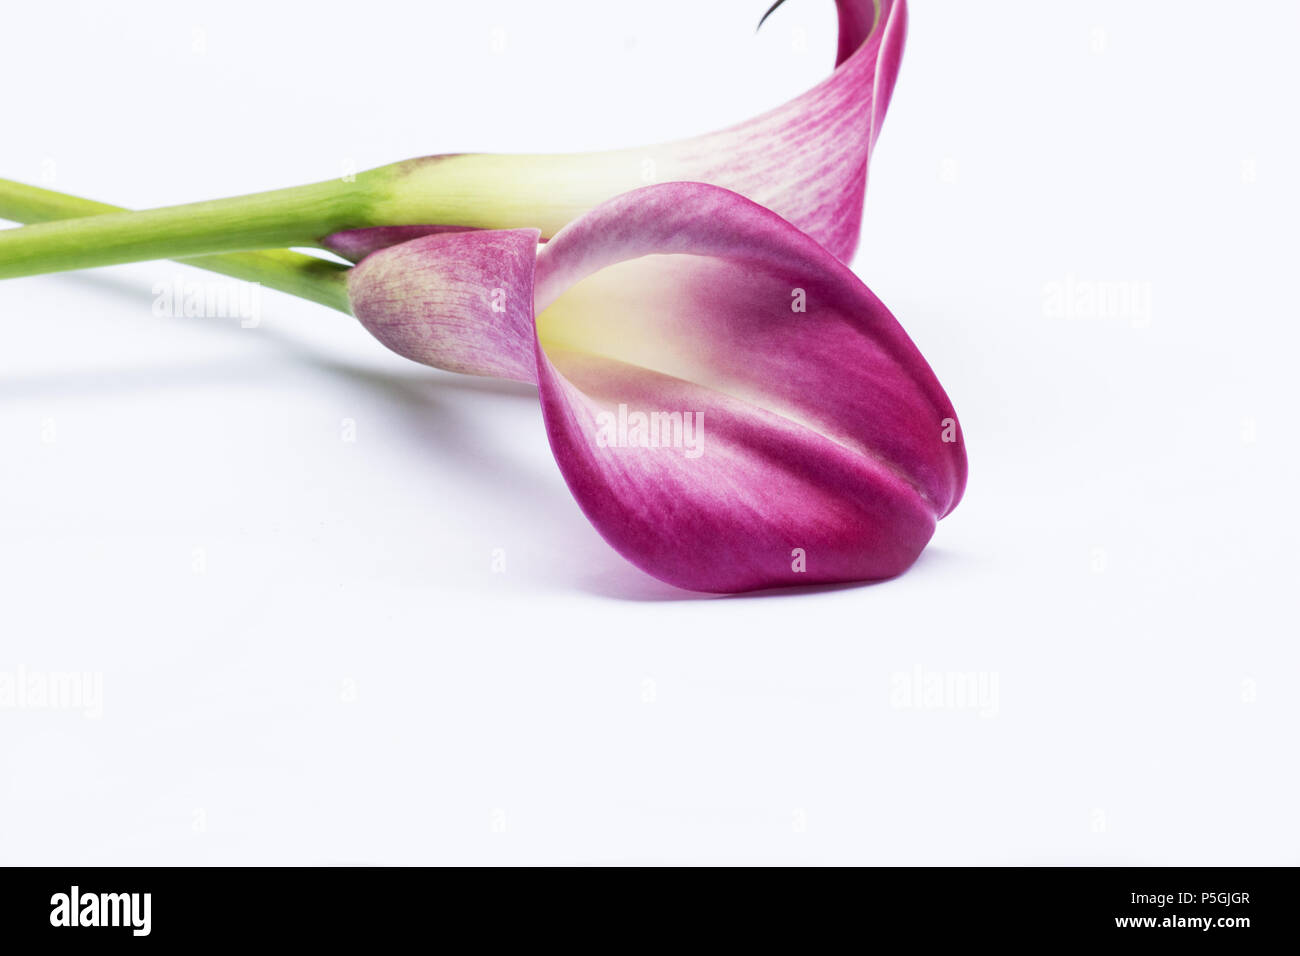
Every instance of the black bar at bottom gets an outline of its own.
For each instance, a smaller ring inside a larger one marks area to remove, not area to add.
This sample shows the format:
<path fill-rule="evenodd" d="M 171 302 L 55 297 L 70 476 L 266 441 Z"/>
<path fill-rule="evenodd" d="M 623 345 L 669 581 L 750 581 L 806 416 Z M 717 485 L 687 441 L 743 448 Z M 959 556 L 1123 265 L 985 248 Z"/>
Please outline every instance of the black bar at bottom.
<path fill-rule="evenodd" d="M 452 932 L 488 943 L 513 929 L 549 945 L 569 939 L 619 946 L 641 941 L 654 946 L 696 942 L 691 927 L 707 928 L 709 938 L 737 942 L 749 934 L 774 944 L 777 932 L 797 943 L 848 933 L 854 942 L 884 941 L 902 933 L 916 941 L 1119 941 L 1184 943 L 1199 938 L 1225 945 L 1295 940 L 1298 917 L 1294 868 L 1013 868 L 877 869 L 819 874 L 814 882 L 767 877 L 758 883 L 752 870 L 731 872 L 697 887 L 688 873 L 658 887 L 607 878 L 604 892 L 588 889 L 580 872 L 567 892 L 551 877 L 542 882 L 525 873 L 518 886 L 497 874 L 490 882 L 430 869 L 126 868 L 11 868 L 0 871 L 0 929 L 8 952 L 16 944 L 129 942 L 147 945 L 146 940 L 211 944 L 285 940 L 296 944 L 316 940 L 333 948 L 352 942 L 373 944 L 408 939 L 413 931 L 432 943 Z"/>

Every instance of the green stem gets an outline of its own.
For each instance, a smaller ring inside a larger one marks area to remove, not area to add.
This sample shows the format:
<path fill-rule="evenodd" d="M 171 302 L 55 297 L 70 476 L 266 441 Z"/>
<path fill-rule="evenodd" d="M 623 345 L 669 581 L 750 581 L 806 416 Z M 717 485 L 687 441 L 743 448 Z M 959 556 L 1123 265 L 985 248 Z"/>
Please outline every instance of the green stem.
<path fill-rule="evenodd" d="M 336 231 L 370 225 L 369 210 L 387 180 L 383 168 L 360 176 L 240 197 L 134 212 L 113 212 L 88 218 L 53 222 L 0 231 L 0 279 L 152 259 L 185 257 L 221 251 L 240 251 L 316 245 L 322 237 Z"/>
<path fill-rule="evenodd" d="M 275 250 L 192 257 L 182 260 L 187 264 L 289 293 L 350 314 L 346 283 L 348 267 L 334 262 L 285 250 Z M 23 223 L 54 223 L 64 219 L 81 221 L 82 217 L 121 219 L 113 214 L 126 213 L 121 208 L 6 180 L 0 179 L 0 217 Z M 28 229 L 0 231 L 0 236 L 30 234 Z M 77 235 L 86 235 L 83 224 L 77 228 Z"/>

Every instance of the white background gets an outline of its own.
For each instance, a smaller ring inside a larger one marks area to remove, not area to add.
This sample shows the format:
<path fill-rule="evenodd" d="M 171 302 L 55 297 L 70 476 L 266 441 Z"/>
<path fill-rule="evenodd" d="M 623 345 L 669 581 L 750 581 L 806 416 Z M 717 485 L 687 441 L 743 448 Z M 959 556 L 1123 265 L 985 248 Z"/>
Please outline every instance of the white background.
<path fill-rule="evenodd" d="M 533 392 L 404 364 L 342 315 L 268 291 L 258 329 L 231 320 L 155 318 L 153 284 L 204 277 L 166 262 L 0 283 L 0 673 L 72 671 L 102 675 L 102 713 L 0 709 L 0 861 L 30 864 L 263 863 L 538 863 L 1247 864 L 1300 862 L 1295 586 L 1297 177 L 1295 4 L 983 2 L 915 2 L 901 80 L 874 159 L 857 270 L 898 316 L 935 367 L 962 417 L 972 468 L 967 497 L 911 572 L 891 583 L 779 595 L 703 598 L 656 583 L 616 556 L 581 516 L 552 461 Z M 834 8 L 825 0 L 791 0 L 755 35 L 766 0 L 620 2 L 264 3 L 20 4 L 7 11 L 1 175 L 130 206 L 160 205 L 318 180 L 412 156 L 450 151 L 544 151 L 626 146 L 709 131 L 778 104 L 820 80 L 834 59 Z M 979 674 L 996 693 L 979 706 L 902 706 L 918 670 L 922 678 Z M 1065 282 L 1150 295 L 1150 308 L 1107 317 L 1052 305 Z"/>

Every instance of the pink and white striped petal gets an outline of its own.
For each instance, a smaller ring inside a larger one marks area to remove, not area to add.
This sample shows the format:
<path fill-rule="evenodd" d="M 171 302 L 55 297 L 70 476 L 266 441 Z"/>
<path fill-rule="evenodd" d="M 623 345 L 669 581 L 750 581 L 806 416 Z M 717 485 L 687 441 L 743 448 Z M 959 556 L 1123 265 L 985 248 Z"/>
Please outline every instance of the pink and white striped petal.
<path fill-rule="evenodd" d="M 533 317 L 533 290 L 538 233 L 535 229 L 444 232 L 397 244 L 367 258 L 349 271 L 348 284 L 353 312 L 373 335 L 393 351 L 417 362 L 451 371 L 531 382 L 536 382 Z"/>

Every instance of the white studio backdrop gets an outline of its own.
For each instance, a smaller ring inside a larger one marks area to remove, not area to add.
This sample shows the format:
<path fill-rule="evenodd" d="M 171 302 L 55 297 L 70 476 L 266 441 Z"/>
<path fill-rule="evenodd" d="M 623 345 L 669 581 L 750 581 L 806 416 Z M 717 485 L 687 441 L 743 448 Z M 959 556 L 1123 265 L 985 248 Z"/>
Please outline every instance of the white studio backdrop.
<path fill-rule="evenodd" d="M 607 547 L 573 504 L 549 452 L 533 391 L 419 368 L 387 352 L 346 317 L 269 291 L 257 300 L 259 322 L 156 317 L 157 290 L 210 278 L 168 262 L 0 282 L 0 677 L 84 673 L 93 706 L 47 710 L 0 704 L 0 862 L 17 864 L 494 863 L 1280 864 L 1299 861 L 1294 540 L 1297 193 L 1295 6 L 1277 3 L 1078 2 L 977 4 L 915 1 L 902 73 L 874 158 L 856 270 L 895 312 L 937 371 L 962 418 L 972 469 L 967 496 L 908 575 L 880 585 L 722 599 L 679 592 L 639 573 Z M 453 151 L 565 151 L 652 143 L 722 127 L 782 102 L 817 82 L 833 63 L 836 17 L 828 0 L 791 0 L 754 34 L 766 2 L 458 2 L 21 4 L 8 11 L 0 175 L 128 206 L 154 206 L 324 179 L 411 156 Z"/>

